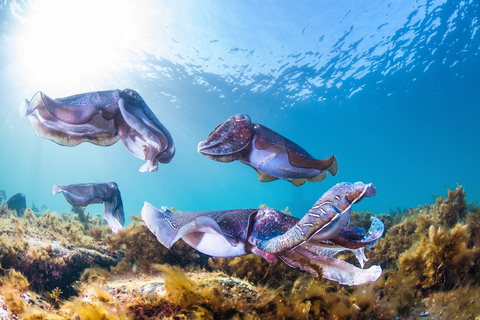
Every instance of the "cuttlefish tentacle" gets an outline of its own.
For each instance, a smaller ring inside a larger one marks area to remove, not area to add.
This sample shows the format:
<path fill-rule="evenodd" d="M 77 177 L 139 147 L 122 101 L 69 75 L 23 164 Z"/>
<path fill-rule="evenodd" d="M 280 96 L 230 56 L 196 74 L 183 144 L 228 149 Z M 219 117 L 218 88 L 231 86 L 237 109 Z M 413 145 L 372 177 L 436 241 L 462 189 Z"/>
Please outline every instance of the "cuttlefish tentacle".
<path fill-rule="evenodd" d="M 351 205 L 359 201 L 365 196 L 369 197 L 375 195 L 375 187 L 371 184 L 365 184 L 358 182 L 354 184 L 346 183 L 340 183 L 334 186 L 322 196 L 302 219 L 287 231 L 282 234 L 272 238 L 264 240 L 255 240 L 254 243 L 260 250 L 271 253 L 281 252 L 288 248 L 292 248 L 308 240 L 315 234 L 316 240 L 322 240 L 331 238 L 337 235 L 348 226 L 350 221 L 351 209 Z M 262 216 L 257 215 L 258 227 L 261 228 L 262 222 L 261 223 Z M 255 239 L 255 229 L 251 236 Z"/>
<path fill-rule="evenodd" d="M 114 233 L 117 233 L 119 229 L 122 229 L 125 221 L 123 207 L 123 203 L 118 186 L 115 182 L 110 182 L 108 183 L 88 183 L 80 184 L 62 185 L 54 184 L 52 191 L 53 195 L 60 193 L 63 193 L 64 197 L 71 205 L 84 207 L 90 204 L 104 203 L 104 218 L 107 222 Z"/>
<path fill-rule="evenodd" d="M 258 123 L 252 123 L 250 117 L 245 114 L 236 114 L 214 128 L 207 138 L 198 144 L 198 152 L 211 159 L 222 162 L 229 162 L 237 160 L 255 169 L 261 182 L 268 182 L 280 179 L 286 180 L 297 186 L 304 184 L 307 180 L 314 182 L 323 181 L 329 171 L 331 175 L 336 175 L 338 168 L 337 160 L 334 156 L 321 160 L 313 158 L 309 153 L 298 145 L 274 131 Z"/>
<path fill-rule="evenodd" d="M 382 270 L 380 266 L 373 266 L 368 269 L 361 269 L 341 260 L 326 256 L 315 254 L 303 249 L 299 249 L 282 252 L 279 256 L 282 260 L 290 266 L 295 268 L 299 268 L 310 273 L 317 274 L 317 271 L 311 266 L 314 265 L 322 269 L 322 276 L 329 280 L 336 281 L 344 285 L 358 285 L 375 281 L 381 276 Z M 304 261 L 309 261 L 309 264 L 305 264 Z"/>

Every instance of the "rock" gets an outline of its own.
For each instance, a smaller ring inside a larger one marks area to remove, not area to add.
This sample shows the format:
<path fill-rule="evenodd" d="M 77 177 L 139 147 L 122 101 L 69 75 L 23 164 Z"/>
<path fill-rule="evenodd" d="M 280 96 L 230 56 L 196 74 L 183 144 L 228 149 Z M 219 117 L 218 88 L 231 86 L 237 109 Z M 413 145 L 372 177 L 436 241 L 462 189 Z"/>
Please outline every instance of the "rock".
<path fill-rule="evenodd" d="M 16 210 L 18 216 L 23 216 L 24 213 L 26 208 L 26 197 L 22 193 L 18 193 L 10 197 L 6 203 L 9 209 L 14 210 Z"/>

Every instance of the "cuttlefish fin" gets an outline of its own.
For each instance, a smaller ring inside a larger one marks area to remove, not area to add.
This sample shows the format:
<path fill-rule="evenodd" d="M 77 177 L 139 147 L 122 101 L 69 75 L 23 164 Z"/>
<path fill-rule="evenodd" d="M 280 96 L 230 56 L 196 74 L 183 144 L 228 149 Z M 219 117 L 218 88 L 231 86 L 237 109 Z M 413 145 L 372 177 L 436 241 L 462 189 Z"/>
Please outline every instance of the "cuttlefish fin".
<path fill-rule="evenodd" d="M 255 142 L 255 148 L 262 150 L 275 150 L 275 153 L 285 150 L 287 152 L 289 161 L 292 166 L 300 168 L 312 168 L 324 171 L 328 171 L 334 177 L 338 171 L 338 166 L 337 161 L 335 155 L 325 159 L 317 159 L 313 158 L 310 154 L 298 146 L 290 141 L 287 143 L 283 141 L 272 141 L 262 140 L 261 138 L 257 138 Z M 295 148 L 290 148 L 289 145 L 293 147 Z"/>
<path fill-rule="evenodd" d="M 258 180 L 261 182 L 269 182 L 274 181 L 279 179 L 275 177 L 269 174 L 268 174 L 256 169 L 256 170 L 258 174 Z"/>
<path fill-rule="evenodd" d="M 297 186 L 297 187 L 302 185 L 305 184 L 307 179 L 294 179 L 292 180 L 287 180 L 290 182 L 294 185 Z M 307 180 L 311 181 L 310 179 Z"/>
<path fill-rule="evenodd" d="M 292 141 L 286 138 L 274 131 L 260 124 L 255 124 L 256 132 L 255 149 L 264 150 L 274 147 L 276 149 L 281 148 L 287 151 L 290 164 L 295 167 L 302 168 L 314 168 L 320 170 L 328 170 L 333 176 L 338 172 L 338 167 L 335 156 L 330 157 L 322 160 L 316 159 L 304 149 Z"/>
<path fill-rule="evenodd" d="M 314 168 L 320 170 L 328 171 L 332 176 L 336 175 L 338 171 L 338 165 L 335 155 L 325 159 L 312 159 L 305 157 L 302 155 L 298 154 L 287 148 L 288 158 L 289 156 L 289 161 L 292 166 L 303 168 Z"/>
<path fill-rule="evenodd" d="M 239 244 L 236 238 L 226 237 L 221 228 L 215 220 L 210 217 L 206 216 L 198 216 L 193 220 L 186 224 L 179 227 L 178 232 L 172 240 L 172 245 L 181 238 L 192 233 L 197 234 L 205 233 L 212 234 L 220 236 L 220 238 L 216 237 L 215 239 L 224 239 L 228 241 L 231 246 L 235 247 Z M 198 244 L 194 244 L 193 247 L 196 249 Z M 212 246 L 216 246 L 213 242 Z M 187 242 L 191 245 L 191 243 Z"/>
<path fill-rule="evenodd" d="M 326 171 L 324 171 L 318 175 L 311 178 L 308 178 L 308 181 L 313 182 L 320 182 L 325 180 L 327 175 Z"/>
<path fill-rule="evenodd" d="M 261 171 L 247 163 L 241 160 L 240 161 L 240 162 L 249 166 L 255 170 L 257 172 L 258 176 L 258 180 L 261 182 L 269 182 L 273 181 L 278 180 L 278 178 L 274 176 Z"/>

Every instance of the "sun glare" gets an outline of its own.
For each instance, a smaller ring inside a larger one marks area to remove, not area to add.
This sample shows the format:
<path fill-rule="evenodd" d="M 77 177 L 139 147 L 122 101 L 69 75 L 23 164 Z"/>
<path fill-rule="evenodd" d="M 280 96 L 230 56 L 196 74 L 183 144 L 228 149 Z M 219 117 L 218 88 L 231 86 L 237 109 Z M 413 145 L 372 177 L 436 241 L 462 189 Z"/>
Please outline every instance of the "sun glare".
<path fill-rule="evenodd" d="M 136 33 L 136 26 L 142 21 L 135 21 L 133 1 L 121 0 L 38 0 L 33 2 L 31 12 L 24 22 L 23 31 L 16 40 L 18 51 L 17 58 L 20 65 L 22 77 L 26 77 L 39 89 L 51 86 L 60 86 L 67 84 L 83 87 L 89 82 L 93 82 L 106 75 L 114 73 L 129 61 L 129 48 L 134 45 Z"/>

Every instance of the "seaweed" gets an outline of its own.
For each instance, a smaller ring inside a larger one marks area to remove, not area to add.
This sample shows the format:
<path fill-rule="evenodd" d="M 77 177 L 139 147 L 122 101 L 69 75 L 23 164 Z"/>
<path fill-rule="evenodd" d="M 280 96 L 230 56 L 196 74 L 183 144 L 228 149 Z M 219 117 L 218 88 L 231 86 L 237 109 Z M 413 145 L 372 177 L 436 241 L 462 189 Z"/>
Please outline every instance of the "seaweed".
<path fill-rule="evenodd" d="M 369 263 L 381 265 L 384 268 L 391 268 L 395 266 L 400 255 L 411 247 L 415 243 L 417 235 L 415 233 L 417 227 L 415 219 L 411 218 L 407 218 L 400 223 L 390 228 L 384 237 L 380 238 L 369 253 L 368 255 L 369 259 Z"/>
<path fill-rule="evenodd" d="M 156 238 L 148 229 L 143 221 L 134 221 L 136 217 L 132 217 L 134 222 L 127 227 L 121 230 L 116 234 L 110 234 L 105 238 L 105 242 L 109 247 L 111 251 L 124 250 L 125 262 L 131 265 L 135 264 L 140 267 L 144 265 L 148 265 L 154 263 L 158 264 L 167 263 L 175 264 L 180 266 L 185 267 L 193 263 L 203 266 L 207 264 L 208 256 L 200 253 L 182 241 L 178 241 L 170 250 L 166 248 L 158 242 Z"/>
<path fill-rule="evenodd" d="M 188 318 L 205 317 L 216 319 L 246 319 L 250 318 L 273 319 L 316 319 L 320 318 L 327 319 L 387 319 L 391 318 L 392 312 L 378 303 L 378 297 L 373 293 L 373 289 L 365 288 L 348 292 L 344 291 L 336 285 L 328 286 L 319 285 L 318 279 L 310 275 L 301 276 L 296 279 L 290 290 L 286 290 L 282 287 L 275 289 L 263 286 L 254 286 L 248 282 L 242 281 L 219 274 L 215 274 L 195 280 L 186 276 L 182 269 L 172 266 L 162 265 L 156 267 L 165 273 L 165 281 L 166 299 L 181 309 L 174 317 L 184 317 Z"/>
<path fill-rule="evenodd" d="M 458 225 L 450 230 L 446 230 L 440 227 L 436 228 L 430 225 L 428 236 L 423 236 L 419 243 L 411 250 L 404 253 L 401 257 L 399 263 L 399 270 L 405 274 L 410 274 L 415 275 L 418 280 L 418 285 L 425 290 L 435 290 L 435 291 L 452 289 L 465 282 L 474 283 L 478 282 L 479 276 L 475 267 L 477 262 L 480 258 L 480 248 L 467 248 L 467 242 L 469 238 L 466 225 Z"/>
<path fill-rule="evenodd" d="M 221 271 L 225 273 L 255 284 L 262 284 L 267 285 L 273 288 L 277 288 L 283 285 L 287 290 L 292 287 L 295 280 L 299 275 L 304 274 L 304 272 L 298 269 L 294 269 L 280 261 L 272 264 L 260 257 L 252 254 L 233 258 L 225 258 L 211 257 L 208 261 L 208 265 L 212 271 Z"/>
<path fill-rule="evenodd" d="M 19 218 L 10 213 L 0 216 L 0 265 L 6 269 L 10 268 L 21 272 L 28 280 L 32 289 L 38 292 L 45 292 L 53 290 L 57 287 L 64 292 L 67 297 L 76 294 L 72 285 L 80 276 L 84 269 L 95 264 L 105 267 L 115 265 L 117 261 L 113 254 L 108 252 L 100 242 L 85 234 L 80 223 L 71 219 L 66 215 L 58 215 L 47 211 L 37 218 L 31 209 L 26 209 L 23 217 Z M 99 224 L 97 228 L 103 228 Z"/>
<path fill-rule="evenodd" d="M 10 312 L 14 314 L 19 314 L 25 311 L 27 305 L 21 297 L 22 294 L 26 293 L 29 287 L 29 283 L 27 279 L 19 272 L 15 270 L 8 270 L 8 274 L 0 279 L 0 287 L 3 298 L 3 302 Z"/>
<path fill-rule="evenodd" d="M 59 308 L 60 300 L 60 295 L 63 293 L 60 288 L 56 287 L 51 293 L 47 293 L 46 295 L 47 299 L 47 302 L 51 304 L 55 309 L 57 309 Z"/>
<path fill-rule="evenodd" d="M 427 298 L 425 300 L 426 307 L 430 316 L 435 319 L 477 319 L 480 315 L 480 287 L 463 286 L 452 290 L 433 293 Z"/>
<path fill-rule="evenodd" d="M 455 190 L 448 189 L 447 194 L 448 194 L 447 198 L 440 196 L 437 198 L 435 204 L 439 221 L 441 225 L 448 227 L 452 227 L 459 222 L 463 222 L 466 216 L 467 210 L 468 207 L 466 203 L 465 192 L 462 186 L 458 186 Z"/>
<path fill-rule="evenodd" d="M 432 204 L 375 215 L 385 223 L 385 234 L 366 254 L 369 259 L 365 265 L 380 264 L 384 269 L 382 277 L 374 284 L 352 287 L 346 287 L 290 267 L 280 261 L 272 264 L 253 254 L 232 258 L 208 257 L 199 253 L 182 241 L 178 241 L 170 250 L 163 247 L 138 217 L 132 217 L 133 223 L 116 234 L 112 234 L 102 219 L 88 215 L 87 224 L 77 214 L 56 214 L 47 210 L 38 217 L 28 208 L 21 218 L 5 206 L 0 206 L 0 301 L 11 316 L 24 319 L 191 319 L 380 319 L 411 318 L 427 314 L 436 319 L 474 319 L 480 315 L 479 293 L 480 277 L 480 207 L 475 203 L 467 205 L 464 189 L 460 185 L 454 190 L 448 190 L 446 197 L 440 196 Z M 374 213 L 352 212 L 351 225 L 367 229 Z M 355 259 L 350 253 L 337 255 L 338 259 Z"/>

